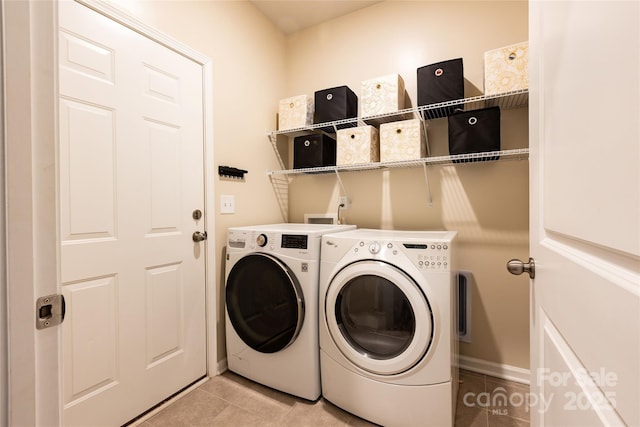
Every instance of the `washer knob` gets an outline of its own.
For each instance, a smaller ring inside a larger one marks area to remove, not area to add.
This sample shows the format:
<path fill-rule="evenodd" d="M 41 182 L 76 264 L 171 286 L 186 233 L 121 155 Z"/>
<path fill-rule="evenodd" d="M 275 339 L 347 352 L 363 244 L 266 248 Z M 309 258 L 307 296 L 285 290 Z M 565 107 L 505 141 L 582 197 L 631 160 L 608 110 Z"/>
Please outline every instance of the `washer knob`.
<path fill-rule="evenodd" d="M 268 240 L 266 235 L 265 234 L 261 234 L 256 238 L 256 242 L 258 246 L 262 247 L 266 246 Z"/>
<path fill-rule="evenodd" d="M 381 248 L 380 244 L 378 242 L 374 242 L 369 246 L 369 250 L 371 254 L 376 254 L 380 252 Z"/>

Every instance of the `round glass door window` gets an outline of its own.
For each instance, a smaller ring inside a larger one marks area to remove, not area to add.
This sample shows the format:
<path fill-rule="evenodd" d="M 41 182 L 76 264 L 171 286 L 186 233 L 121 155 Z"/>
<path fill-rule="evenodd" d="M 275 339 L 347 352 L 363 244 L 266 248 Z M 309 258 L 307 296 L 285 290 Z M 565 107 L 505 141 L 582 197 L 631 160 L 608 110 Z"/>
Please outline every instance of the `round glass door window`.
<path fill-rule="evenodd" d="M 226 286 L 226 307 L 229 318 L 238 336 L 254 350 L 265 353 L 273 353 L 283 350 L 296 340 L 303 323 L 304 317 L 304 300 L 298 280 L 288 266 L 276 258 L 268 254 L 256 253 L 241 258 L 233 267 L 228 276 Z"/>
<path fill-rule="evenodd" d="M 434 327 L 431 308 L 423 291 L 413 279 L 402 270 L 386 262 L 367 260 L 348 265 L 334 276 L 328 288 L 325 301 L 325 318 L 332 339 L 343 355 L 357 367 L 381 375 L 392 375 L 407 371 L 419 363 L 428 352 L 432 340 Z"/>
<path fill-rule="evenodd" d="M 404 352 L 412 341 L 415 332 L 416 322 L 414 312 L 407 297 L 400 289 L 387 279 L 376 275 L 362 275 L 350 280 L 344 285 L 339 293 L 335 309 L 336 320 L 342 334 L 347 341 L 364 356 L 381 360 L 396 357 Z"/>

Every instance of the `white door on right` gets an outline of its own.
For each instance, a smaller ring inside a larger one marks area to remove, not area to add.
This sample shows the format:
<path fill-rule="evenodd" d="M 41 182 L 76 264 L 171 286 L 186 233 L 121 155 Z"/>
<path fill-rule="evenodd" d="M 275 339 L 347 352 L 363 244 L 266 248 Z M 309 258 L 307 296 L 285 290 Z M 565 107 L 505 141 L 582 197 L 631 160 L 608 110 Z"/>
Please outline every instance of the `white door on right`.
<path fill-rule="evenodd" d="M 530 1 L 530 41 L 531 255 L 535 260 L 535 278 L 531 282 L 531 424 L 550 426 L 640 425 L 640 2 L 636 1 Z"/>

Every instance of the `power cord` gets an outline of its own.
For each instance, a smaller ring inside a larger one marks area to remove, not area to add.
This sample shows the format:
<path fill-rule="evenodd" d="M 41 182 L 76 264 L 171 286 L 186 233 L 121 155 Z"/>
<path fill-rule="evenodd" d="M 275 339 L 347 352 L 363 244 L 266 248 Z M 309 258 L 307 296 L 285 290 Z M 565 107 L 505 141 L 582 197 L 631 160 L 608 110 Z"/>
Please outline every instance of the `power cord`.
<path fill-rule="evenodd" d="M 340 216 L 340 209 L 345 207 L 344 203 L 340 203 L 338 206 L 337 213 L 337 218 L 338 224 L 342 224 L 342 220 Z"/>

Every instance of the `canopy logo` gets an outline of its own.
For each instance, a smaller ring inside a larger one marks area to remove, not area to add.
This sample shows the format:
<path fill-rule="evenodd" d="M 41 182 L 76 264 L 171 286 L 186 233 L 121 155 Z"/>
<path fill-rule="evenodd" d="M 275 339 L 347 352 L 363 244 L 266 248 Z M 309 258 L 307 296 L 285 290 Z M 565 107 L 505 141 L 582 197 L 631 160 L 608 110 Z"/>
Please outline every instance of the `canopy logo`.
<path fill-rule="evenodd" d="M 509 415 L 509 409 L 522 407 L 527 411 L 547 412 L 552 404 L 560 404 L 564 410 L 590 410 L 616 406 L 616 395 L 614 389 L 618 383 L 618 375 L 614 372 L 609 372 L 602 368 L 595 372 L 590 372 L 584 369 L 568 372 L 552 371 L 546 367 L 538 371 L 536 384 L 538 392 L 532 393 L 520 388 L 513 388 L 497 387 L 490 392 L 467 392 L 462 396 L 463 404 L 468 407 L 483 407 L 495 415 Z"/>

